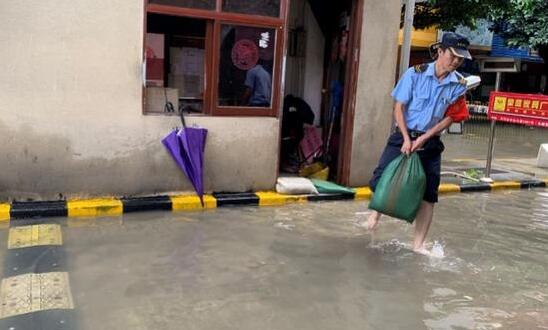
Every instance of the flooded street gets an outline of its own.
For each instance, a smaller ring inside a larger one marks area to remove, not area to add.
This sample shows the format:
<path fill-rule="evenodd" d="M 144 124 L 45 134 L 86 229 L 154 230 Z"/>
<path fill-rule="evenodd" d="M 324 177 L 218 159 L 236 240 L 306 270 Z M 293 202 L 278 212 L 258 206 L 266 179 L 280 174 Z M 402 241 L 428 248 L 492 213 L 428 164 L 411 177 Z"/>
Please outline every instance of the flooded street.
<path fill-rule="evenodd" d="M 495 133 L 494 154 L 495 158 L 536 158 L 541 144 L 546 143 L 548 134 L 548 128 L 530 127 L 501 123 L 497 123 Z M 464 124 L 463 134 L 444 134 L 442 139 L 446 147 L 443 156 L 443 160 L 449 160 L 457 158 L 474 158 L 485 159 L 487 156 L 490 131 L 490 123 L 485 119 L 480 120 L 474 119 Z"/>
<path fill-rule="evenodd" d="M 77 329 L 404 329 L 548 329 L 548 189 L 451 195 L 440 200 L 429 237 L 437 257 L 427 257 L 414 254 L 409 249 L 414 227 L 395 219 L 382 218 L 379 230 L 372 236 L 361 225 L 368 215 L 367 202 L 323 202 L 281 207 L 243 207 L 191 213 L 145 213 L 98 219 L 54 219 L 61 225 Z M 0 254 L 5 268 L 9 267 L 4 249 Z M 7 229 L 2 229 L 0 240 L 7 241 Z"/>

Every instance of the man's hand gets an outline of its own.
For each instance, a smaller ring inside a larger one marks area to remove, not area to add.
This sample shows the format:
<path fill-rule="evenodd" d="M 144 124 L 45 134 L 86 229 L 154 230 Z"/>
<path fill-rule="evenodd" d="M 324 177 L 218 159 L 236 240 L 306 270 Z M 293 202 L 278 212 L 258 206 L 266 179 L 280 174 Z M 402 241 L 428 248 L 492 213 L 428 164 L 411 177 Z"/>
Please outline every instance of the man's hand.
<path fill-rule="evenodd" d="M 401 148 L 401 152 L 407 155 L 408 156 L 410 155 L 412 146 L 412 143 L 410 139 L 404 139 L 404 140 L 403 144 Z"/>
<path fill-rule="evenodd" d="M 425 135 L 422 135 L 412 142 L 411 151 L 412 152 L 414 152 L 422 148 L 425 143 L 428 140 L 423 136 Z"/>

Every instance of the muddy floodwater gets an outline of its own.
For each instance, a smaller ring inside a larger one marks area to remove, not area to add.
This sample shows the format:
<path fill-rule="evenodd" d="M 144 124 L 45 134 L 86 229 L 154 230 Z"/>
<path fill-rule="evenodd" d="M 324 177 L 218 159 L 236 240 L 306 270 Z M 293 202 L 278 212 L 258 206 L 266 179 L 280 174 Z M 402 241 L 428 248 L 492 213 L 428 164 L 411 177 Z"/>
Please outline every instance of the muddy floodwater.
<path fill-rule="evenodd" d="M 378 231 L 372 236 L 362 225 L 368 215 L 367 202 L 323 202 L 276 207 L 239 207 L 187 213 L 156 212 L 97 219 L 53 219 L 62 229 L 64 254 L 74 306 L 72 317 L 75 329 L 149 329 L 153 330 L 206 329 L 456 329 L 548 329 L 548 189 L 450 195 L 440 198 L 428 242 L 434 256 L 429 257 L 413 254 L 409 248 L 413 233 L 412 226 L 394 219 L 382 218 Z M 0 239 L 7 241 L 7 229 L 3 229 Z M 0 255 L 7 268 L 5 249 Z"/>

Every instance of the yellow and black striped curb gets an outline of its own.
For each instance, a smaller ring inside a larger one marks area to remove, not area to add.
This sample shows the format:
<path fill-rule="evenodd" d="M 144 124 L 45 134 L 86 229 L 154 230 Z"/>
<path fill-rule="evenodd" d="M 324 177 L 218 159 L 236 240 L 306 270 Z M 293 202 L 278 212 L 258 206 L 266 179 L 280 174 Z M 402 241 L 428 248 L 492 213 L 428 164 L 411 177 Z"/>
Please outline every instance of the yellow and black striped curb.
<path fill-rule="evenodd" d="M 10 224 L 3 268 L 3 274 L 0 286 L 0 329 L 32 330 L 39 329 L 45 330 L 70 329 L 77 329 L 75 307 L 69 281 L 69 275 L 63 243 L 61 225 L 50 220 L 39 220 L 23 220 L 14 219 Z M 48 211 L 52 210 L 52 204 L 48 204 Z"/>
<path fill-rule="evenodd" d="M 197 195 L 165 196 L 142 197 L 136 198 L 108 198 L 61 201 L 31 202 L 17 202 L 0 204 L 0 221 L 7 221 L 11 219 L 20 219 L 54 217 L 89 217 L 114 216 L 133 212 L 167 210 L 172 211 L 185 211 L 211 209 L 222 207 L 242 205 L 271 206 L 319 201 L 350 200 L 362 200 L 369 199 L 372 194 L 368 187 L 354 188 L 354 193 L 341 194 L 297 195 L 284 195 L 273 192 L 239 193 L 216 193 L 204 196 L 204 203 L 203 207 Z M 453 184 L 441 184 L 439 188 L 439 194 L 463 192 L 474 192 L 513 189 L 543 188 L 548 186 L 548 179 L 544 180 L 502 181 L 493 183 Z"/>

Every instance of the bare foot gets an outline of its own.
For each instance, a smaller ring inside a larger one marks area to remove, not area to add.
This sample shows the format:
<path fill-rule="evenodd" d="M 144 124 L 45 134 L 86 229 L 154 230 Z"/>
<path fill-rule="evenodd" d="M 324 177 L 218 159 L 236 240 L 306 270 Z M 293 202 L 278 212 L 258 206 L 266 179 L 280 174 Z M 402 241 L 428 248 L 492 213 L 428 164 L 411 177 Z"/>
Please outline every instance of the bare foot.
<path fill-rule="evenodd" d="M 414 248 L 413 251 L 415 253 L 427 256 L 431 256 L 432 255 L 430 251 L 424 247 L 419 247 L 421 248 Z"/>
<path fill-rule="evenodd" d="M 373 231 L 377 229 L 379 224 L 379 221 L 381 214 L 376 211 L 373 211 L 368 218 L 367 225 L 367 229 L 371 231 Z"/>

